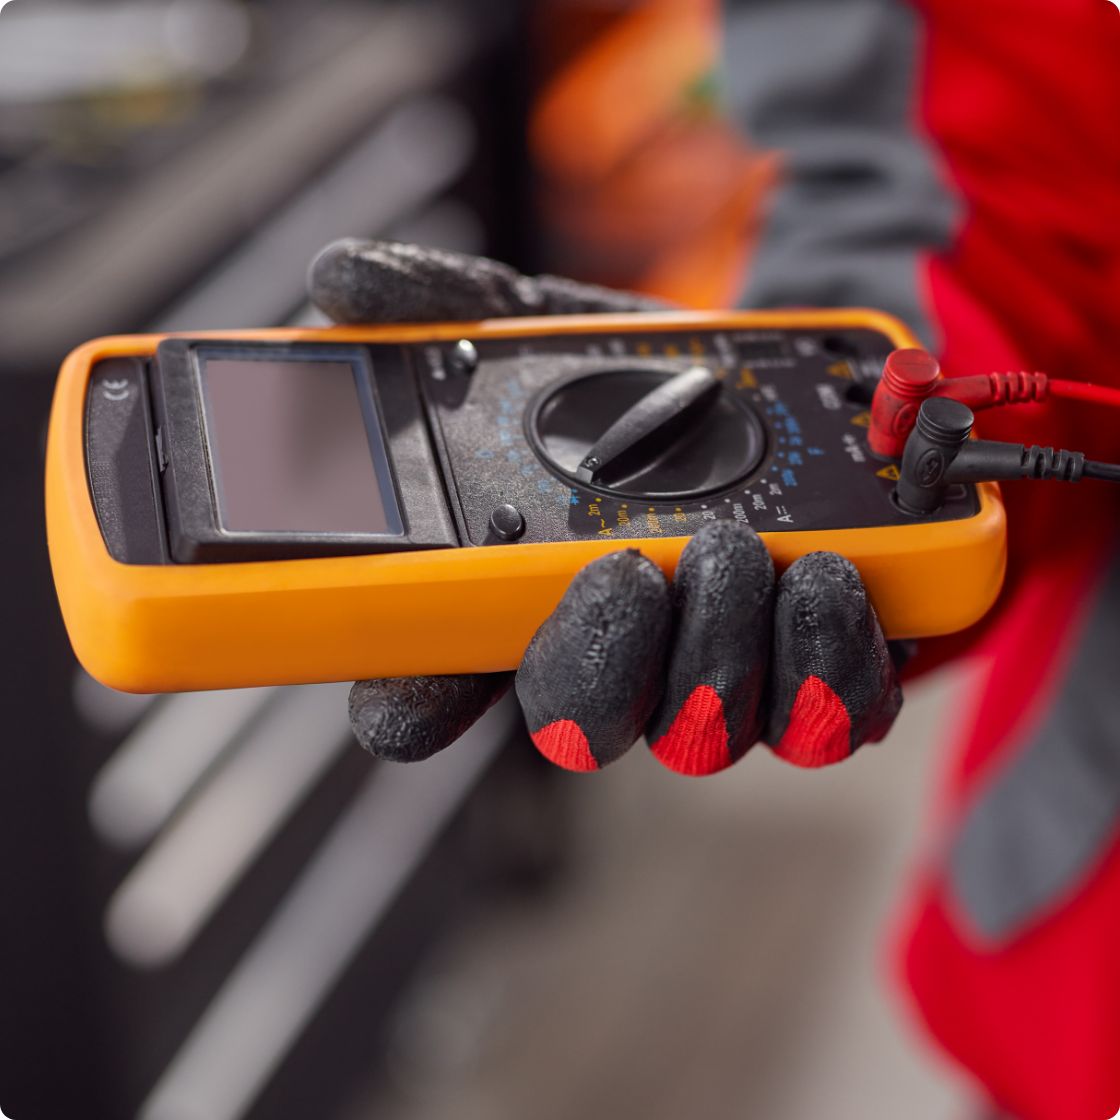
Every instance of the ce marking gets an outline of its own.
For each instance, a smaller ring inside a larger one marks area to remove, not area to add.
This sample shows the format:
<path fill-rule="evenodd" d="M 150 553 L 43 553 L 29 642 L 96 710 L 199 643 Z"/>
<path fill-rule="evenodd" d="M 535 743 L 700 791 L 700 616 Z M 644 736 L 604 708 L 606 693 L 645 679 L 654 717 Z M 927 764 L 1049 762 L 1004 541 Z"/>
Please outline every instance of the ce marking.
<path fill-rule="evenodd" d="M 123 401 L 129 398 L 131 394 L 131 386 L 128 379 L 108 380 L 102 383 L 102 395 L 105 400 L 116 402 Z"/>

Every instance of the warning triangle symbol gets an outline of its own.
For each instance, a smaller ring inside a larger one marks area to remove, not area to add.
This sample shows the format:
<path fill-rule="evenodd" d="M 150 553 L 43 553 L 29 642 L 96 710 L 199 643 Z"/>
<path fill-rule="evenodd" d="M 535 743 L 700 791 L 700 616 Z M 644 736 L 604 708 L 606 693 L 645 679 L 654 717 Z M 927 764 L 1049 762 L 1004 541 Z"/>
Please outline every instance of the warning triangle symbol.
<path fill-rule="evenodd" d="M 876 472 L 877 476 L 891 481 L 896 482 L 900 479 L 900 473 L 899 469 L 896 465 L 892 464 Z"/>

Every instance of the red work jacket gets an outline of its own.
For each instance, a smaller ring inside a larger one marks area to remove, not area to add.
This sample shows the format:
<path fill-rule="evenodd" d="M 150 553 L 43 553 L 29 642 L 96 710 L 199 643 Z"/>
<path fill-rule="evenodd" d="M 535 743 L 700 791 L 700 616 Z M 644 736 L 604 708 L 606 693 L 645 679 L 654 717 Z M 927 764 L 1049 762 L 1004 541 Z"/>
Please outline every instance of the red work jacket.
<path fill-rule="evenodd" d="M 1025 369 L 1120 386 L 1120 10 L 1109 0 L 738 0 L 727 5 L 727 78 L 733 103 L 753 142 L 784 153 L 785 175 L 772 203 L 744 303 L 881 306 L 910 321 L 940 355 L 948 375 Z M 1006 593 L 989 619 L 969 635 L 927 645 L 918 659 L 925 663 L 967 650 L 982 660 L 982 680 L 947 766 L 933 813 L 933 832 L 898 927 L 898 968 L 928 1029 L 1008 1113 L 1024 1120 L 1103 1120 L 1120 1110 L 1120 570 L 1117 487 L 1024 483 L 1006 486 L 1011 558 Z M 985 437 L 1068 447 L 1120 461 L 1120 413 L 1064 402 L 985 414 L 977 427 Z"/>

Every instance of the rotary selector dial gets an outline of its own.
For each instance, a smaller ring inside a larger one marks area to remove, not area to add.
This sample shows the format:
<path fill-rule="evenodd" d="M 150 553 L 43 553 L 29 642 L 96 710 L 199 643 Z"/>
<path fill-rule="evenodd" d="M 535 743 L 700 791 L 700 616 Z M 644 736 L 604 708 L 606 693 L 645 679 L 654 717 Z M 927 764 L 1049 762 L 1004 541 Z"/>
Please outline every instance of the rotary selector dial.
<path fill-rule="evenodd" d="M 685 501 L 728 489 L 758 469 L 766 453 L 766 434 L 761 419 L 739 395 L 728 391 L 707 366 L 649 362 L 584 374 L 548 390 L 531 411 L 527 421 L 528 435 L 539 455 L 552 470 L 575 485 L 615 495 L 652 501 Z"/>

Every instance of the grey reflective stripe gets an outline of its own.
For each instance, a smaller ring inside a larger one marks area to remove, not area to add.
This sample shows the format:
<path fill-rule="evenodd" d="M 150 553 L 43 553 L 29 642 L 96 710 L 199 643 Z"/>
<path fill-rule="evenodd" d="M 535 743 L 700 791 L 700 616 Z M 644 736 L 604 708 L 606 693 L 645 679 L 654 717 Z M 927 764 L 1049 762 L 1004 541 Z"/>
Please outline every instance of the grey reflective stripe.
<path fill-rule="evenodd" d="M 1120 687 L 1120 651 L 1116 621 L 1120 616 L 1120 564 L 1115 557 L 1058 699 L 1035 738 L 981 794 L 964 819 L 949 855 L 949 879 L 952 895 L 974 927 L 993 948 L 1006 943 L 1066 902 L 1096 869 L 1120 827 L 1120 724 L 1117 720 L 1117 691 Z"/>
<path fill-rule="evenodd" d="M 958 204 L 939 177 L 929 141 L 916 131 L 915 103 L 920 64 L 918 15 L 902 0 L 730 0 L 727 9 L 727 83 L 732 107 L 754 144 L 785 153 L 787 180 L 776 193 L 752 267 L 744 303 L 749 306 L 805 305 L 878 307 L 900 316 L 933 348 L 940 343 L 918 291 L 918 256 L 947 246 L 957 225 Z"/>

